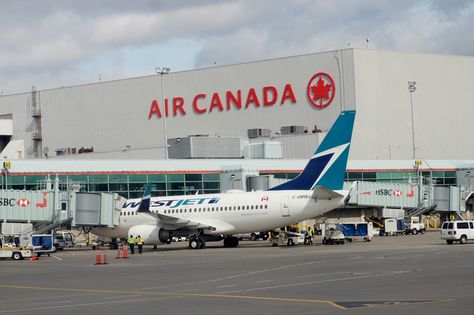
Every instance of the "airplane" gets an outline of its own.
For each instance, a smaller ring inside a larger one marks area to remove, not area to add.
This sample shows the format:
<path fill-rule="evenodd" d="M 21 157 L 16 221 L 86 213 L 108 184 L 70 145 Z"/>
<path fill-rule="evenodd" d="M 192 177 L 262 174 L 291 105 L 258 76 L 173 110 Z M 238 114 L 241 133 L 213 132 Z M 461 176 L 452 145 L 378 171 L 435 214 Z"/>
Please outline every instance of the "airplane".
<path fill-rule="evenodd" d="M 350 190 L 342 190 L 350 146 L 355 115 L 355 110 L 342 111 L 302 172 L 294 179 L 265 191 L 246 192 L 233 190 L 223 193 L 159 197 L 151 197 L 152 185 L 148 182 L 143 198 L 127 200 L 121 208 L 119 226 L 112 228 L 93 228 L 92 233 L 99 236 L 125 240 L 131 235 L 135 237 L 139 235 L 144 239 L 144 243 L 156 245 L 170 242 L 173 237 L 187 237 L 191 249 L 203 249 L 208 241 L 223 241 L 224 247 L 238 247 L 239 241 L 235 234 L 272 230 L 319 216 L 336 208 L 344 207 L 350 196 Z"/>

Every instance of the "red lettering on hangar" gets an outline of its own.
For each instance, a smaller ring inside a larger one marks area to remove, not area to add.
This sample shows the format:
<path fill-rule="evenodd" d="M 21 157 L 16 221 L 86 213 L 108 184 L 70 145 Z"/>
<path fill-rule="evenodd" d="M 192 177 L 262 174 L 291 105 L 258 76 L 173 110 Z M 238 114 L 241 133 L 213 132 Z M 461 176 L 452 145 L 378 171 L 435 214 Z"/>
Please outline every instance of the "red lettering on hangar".
<path fill-rule="evenodd" d="M 260 96 L 257 92 L 255 88 L 251 88 L 243 95 L 242 90 L 232 91 L 227 91 L 222 95 L 217 92 L 210 94 L 201 93 L 194 96 L 192 100 L 192 111 L 197 114 L 201 114 L 234 110 L 246 109 L 250 107 L 255 108 L 272 106 L 278 103 L 281 105 L 288 103 L 295 104 L 297 100 L 291 84 L 286 84 L 283 89 L 281 96 L 276 86 L 266 86 L 262 88 Z M 188 113 L 185 108 L 185 101 L 183 97 L 173 97 L 171 100 L 171 106 L 168 98 L 164 99 L 164 106 L 160 106 L 158 100 L 153 100 L 150 108 L 148 120 L 156 116 L 156 118 L 169 117 L 171 111 L 173 116 L 184 116 Z"/>
<path fill-rule="evenodd" d="M 152 101 L 149 112 L 148 119 L 174 116 L 185 116 L 189 112 L 200 115 L 209 113 L 254 108 L 260 108 L 271 107 L 276 104 L 283 105 L 288 103 L 293 104 L 297 103 L 297 97 L 291 84 L 286 83 L 281 91 L 276 87 L 271 85 L 265 86 L 258 91 L 254 88 L 250 88 L 246 91 L 239 89 L 235 91 L 227 91 L 224 93 L 215 92 L 207 94 L 203 93 L 196 94 L 189 103 L 182 97 L 165 98 L 162 105 L 155 99 Z M 306 90 L 307 99 L 312 108 L 317 110 L 321 110 L 329 106 L 332 102 L 335 96 L 335 91 L 336 87 L 333 79 L 328 73 L 320 72 L 312 76 L 307 85 Z"/>

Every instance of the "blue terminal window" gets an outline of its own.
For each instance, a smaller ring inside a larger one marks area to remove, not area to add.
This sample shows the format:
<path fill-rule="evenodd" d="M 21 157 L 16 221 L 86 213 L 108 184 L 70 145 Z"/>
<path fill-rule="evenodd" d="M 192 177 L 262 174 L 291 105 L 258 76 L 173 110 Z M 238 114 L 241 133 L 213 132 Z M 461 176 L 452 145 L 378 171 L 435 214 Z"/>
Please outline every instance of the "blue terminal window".
<path fill-rule="evenodd" d="M 203 174 L 203 180 L 206 181 L 219 181 L 220 179 L 220 174 L 218 173 L 209 173 L 207 174 Z"/>
<path fill-rule="evenodd" d="M 202 174 L 185 174 L 185 181 L 202 181 Z"/>
<path fill-rule="evenodd" d="M 129 175 L 129 182 L 132 183 L 147 183 L 147 175 L 145 174 L 137 174 L 135 175 Z"/>
<path fill-rule="evenodd" d="M 90 175 L 89 178 L 89 182 L 92 183 L 108 183 L 108 175 Z"/>
<path fill-rule="evenodd" d="M 126 183 L 128 182 L 128 178 L 127 175 L 119 174 L 112 174 L 114 175 L 109 175 L 109 182 L 112 183 Z"/>
<path fill-rule="evenodd" d="M 167 181 L 170 182 L 184 181 L 184 174 L 167 174 Z"/>
<path fill-rule="evenodd" d="M 166 175 L 164 174 L 149 174 L 148 177 L 148 181 L 153 183 L 158 182 L 165 182 L 166 180 Z"/>

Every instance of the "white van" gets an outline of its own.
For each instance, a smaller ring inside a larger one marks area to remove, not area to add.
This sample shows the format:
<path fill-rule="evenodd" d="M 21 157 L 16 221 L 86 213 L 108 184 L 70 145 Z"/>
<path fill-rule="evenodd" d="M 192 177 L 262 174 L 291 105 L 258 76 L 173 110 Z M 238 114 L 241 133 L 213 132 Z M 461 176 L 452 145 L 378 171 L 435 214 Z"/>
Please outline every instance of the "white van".
<path fill-rule="evenodd" d="M 469 240 L 474 240 L 474 221 L 450 221 L 442 223 L 441 232 L 441 239 L 446 240 L 447 244 L 453 244 L 454 241 L 457 241 L 461 244 L 465 244 Z"/>

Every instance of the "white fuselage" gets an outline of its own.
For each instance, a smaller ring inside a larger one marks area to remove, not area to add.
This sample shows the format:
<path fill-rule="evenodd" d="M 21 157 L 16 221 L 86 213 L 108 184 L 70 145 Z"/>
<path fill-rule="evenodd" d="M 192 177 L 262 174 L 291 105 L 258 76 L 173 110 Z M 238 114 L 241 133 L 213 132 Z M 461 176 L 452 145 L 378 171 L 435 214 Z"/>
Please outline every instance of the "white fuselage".
<path fill-rule="evenodd" d="M 296 190 L 288 191 L 281 190 L 279 191 L 232 192 L 218 194 L 192 195 L 161 197 L 151 197 L 150 202 L 149 213 L 137 212 L 141 199 L 130 199 L 124 204 L 120 214 L 119 226 L 112 228 L 99 228 L 93 229 L 93 233 L 100 236 L 119 238 L 127 238 L 130 228 L 139 225 L 151 225 L 160 227 L 167 230 L 187 229 L 192 230 L 202 229 L 203 233 L 210 235 L 229 235 L 259 231 L 265 231 L 300 222 L 306 219 L 314 218 L 334 209 L 344 205 L 344 199 L 348 191 L 337 191 L 342 197 L 327 199 L 316 200 L 312 197 L 313 191 Z"/>

